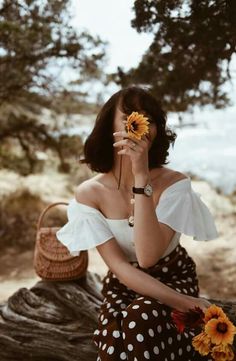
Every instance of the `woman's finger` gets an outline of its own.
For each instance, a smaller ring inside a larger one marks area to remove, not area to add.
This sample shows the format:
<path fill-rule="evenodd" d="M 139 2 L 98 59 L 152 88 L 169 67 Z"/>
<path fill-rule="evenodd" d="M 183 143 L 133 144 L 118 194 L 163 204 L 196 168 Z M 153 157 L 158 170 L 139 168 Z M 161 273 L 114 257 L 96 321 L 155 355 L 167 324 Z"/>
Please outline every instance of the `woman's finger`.
<path fill-rule="evenodd" d="M 114 143 L 113 144 L 114 147 L 124 146 L 128 146 L 132 149 L 136 148 L 138 144 L 138 143 L 133 140 L 127 139 L 128 138 L 121 140 Z"/>

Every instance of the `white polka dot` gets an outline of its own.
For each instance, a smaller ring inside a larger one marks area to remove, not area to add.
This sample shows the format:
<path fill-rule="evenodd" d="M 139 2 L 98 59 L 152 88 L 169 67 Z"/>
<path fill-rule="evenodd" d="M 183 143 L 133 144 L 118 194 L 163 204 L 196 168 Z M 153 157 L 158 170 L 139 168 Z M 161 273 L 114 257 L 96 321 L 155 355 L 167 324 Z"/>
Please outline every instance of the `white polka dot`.
<path fill-rule="evenodd" d="M 141 306 L 137 305 L 135 305 L 131 307 L 133 308 L 131 309 L 137 309 Z"/>
<path fill-rule="evenodd" d="M 138 361 L 136 357 L 135 356 L 134 361 Z"/>
<path fill-rule="evenodd" d="M 184 334 L 187 339 L 189 336 L 185 331 Z"/>
<path fill-rule="evenodd" d="M 141 342 L 145 339 L 144 338 L 142 334 L 137 334 L 137 336 L 136 337 L 139 342 Z"/>
<path fill-rule="evenodd" d="M 161 341 L 161 346 L 163 350 L 165 349 L 165 345 L 163 341 Z"/>
<path fill-rule="evenodd" d="M 166 323 L 166 325 L 167 329 L 171 329 L 171 327 L 169 323 Z"/>
<path fill-rule="evenodd" d="M 119 306 L 123 309 L 126 308 L 126 304 L 123 303 Z"/>
<path fill-rule="evenodd" d="M 108 323 L 108 319 L 104 319 L 102 323 L 104 325 Z"/>
<path fill-rule="evenodd" d="M 141 297 L 137 298 L 137 300 L 141 300 L 145 298 L 144 297 Z"/>
<path fill-rule="evenodd" d="M 153 329 L 149 329 L 148 332 L 151 337 L 154 337 L 154 333 Z"/>
<path fill-rule="evenodd" d="M 122 338 L 125 339 L 126 337 L 125 332 L 122 333 Z"/>
<path fill-rule="evenodd" d="M 158 312 L 156 310 L 152 310 L 153 315 L 156 317 L 158 316 Z"/>
<path fill-rule="evenodd" d="M 108 291 L 107 294 L 112 294 L 112 291 Z"/>
<path fill-rule="evenodd" d="M 147 304 L 151 304 L 151 301 L 147 300 L 145 300 L 144 303 Z"/>
<path fill-rule="evenodd" d="M 163 267 L 162 270 L 164 273 L 168 272 L 168 268 L 167 267 Z"/>
<path fill-rule="evenodd" d="M 107 345 L 106 343 L 102 346 L 102 350 L 106 350 L 105 349 Z"/>
<path fill-rule="evenodd" d="M 105 336 L 107 335 L 107 329 L 105 329 L 102 331 L 102 335 Z"/>
<path fill-rule="evenodd" d="M 179 348 L 178 353 L 180 356 L 184 353 L 183 352 L 182 348 Z"/>
<path fill-rule="evenodd" d="M 135 327 L 136 325 L 137 324 L 133 321 L 130 322 L 128 327 L 131 329 Z"/>
<path fill-rule="evenodd" d="M 120 359 L 123 360 L 127 359 L 126 358 L 126 353 L 124 352 L 123 351 L 120 355 Z"/>
<path fill-rule="evenodd" d="M 109 283 L 110 280 L 108 279 L 107 278 L 105 282 L 108 283 Z"/>
<path fill-rule="evenodd" d="M 178 288 L 175 288 L 176 291 L 180 292 L 182 291 Z"/>
<path fill-rule="evenodd" d="M 164 316 L 168 315 L 167 314 L 165 310 L 162 310 L 162 315 Z"/>
<path fill-rule="evenodd" d="M 127 348 L 128 348 L 129 351 L 132 351 L 133 349 L 133 345 L 132 344 L 128 344 Z"/>
<path fill-rule="evenodd" d="M 163 259 L 167 262 L 168 262 L 170 258 L 168 257 L 170 256 L 168 256 Z"/>
<path fill-rule="evenodd" d="M 181 266 L 182 265 L 182 261 L 180 259 L 177 263 L 178 266 Z"/>
<path fill-rule="evenodd" d="M 170 357 L 171 355 L 171 360 L 174 360 L 175 358 L 175 357 L 174 353 L 171 353 Z"/>
<path fill-rule="evenodd" d="M 191 350 L 191 346 L 189 345 L 187 345 L 186 349 L 189 353 Z"/>
<path fill-rule="evenodd" d="M 111 308 L 107 311 L 110 312 L 114 312 L 116 310 L 113 308 Z"/>
<path fill-rule="evenodd" d="M 180 341 L 181 339 L 181 335 L 179 333 L 177 336 L 177 340 Z"/>
<path fill-rule="evenodd" d="M 146 351 L 144 352 L 144 356 L 146 359 L 150 359 L 150 355 L 148 351 Z"/>
<path fill-rule="evenodd" d="M 183 292 L 187 294 L 189 292 L 184 288 L 183 287 Z"/>
<path fill-rule="evenodd" d="M 114 330 L 113 333 L 112 333 L 115 338 L 119 338 L 120 336 L 120 331 L 118 330 Z"/>
<path fill-rule="evenodd" d="M 158 333 L 161 333 L 162 332 L 162 328 L 161 325 L 158 325 L 157 328 Z"/>
<path fill-rule="evenodd" d="M 154 354 L 158 355 L 159 353 L 159 349 L 156 345 L 153 349 Z"/>
<path fill-rule="evenodd" d="M 123 302 L 121 301 L 123 300 L 120 299 L 116 300 L 117 305 L 118 304 Z"/>
<path fill-rule="evenodd" d="M 100 317 L 100 320 L 103 321 L 104 317 L 103 313 Z"/>
<path fill-rule="evenodd" d="M 116 317 L 118 313 L 117 311 L 113 313 L 113 316 Z"/>
<path fill-rule="evenodd" d="M 111 303 L 107 303 L 107 306 L 105 307 L 110 308 L 111 307 Z"/>
<path fill-rule="evenodd" d="M 124 319 L 128 314 L 127 311 L 121 311 L 121 312 L 123 316 Z"/>
<path fill-rule="evenodd" d="M 142 313 L 141 316 L 144 320 L 147 320 L 148 319 L 148 315 L 146 313 Z"/>
<path fill-rule="evenodd" d="M 173 340 L 170 336 L 168 339 L 168 343 L 171 344 L 172 344 Z"/>
<path fill-rule="evenodd" d="M 111 355 L 114 351 L 114 347 L 113 346 L 109 346 L 107 350 L 107 353 Z"/>
<path fill-rule="evenodd" d="M 115 298 L 117 297 L 117 294 L 111 294 L 113 295 L 110 297 Z"/>
<path fill-rule="evenodd" d="M 100 332 L 97 328 L 94 332 L 94 335 L 101 333 Z"/>

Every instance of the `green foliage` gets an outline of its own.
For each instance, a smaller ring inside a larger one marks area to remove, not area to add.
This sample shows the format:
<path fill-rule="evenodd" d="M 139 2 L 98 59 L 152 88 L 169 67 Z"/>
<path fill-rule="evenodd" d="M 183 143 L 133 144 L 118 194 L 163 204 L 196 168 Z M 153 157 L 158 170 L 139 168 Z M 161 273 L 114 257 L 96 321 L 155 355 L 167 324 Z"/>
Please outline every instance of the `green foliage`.
<path fill-rule="evenodd" d="M 157 1 L 141 0 L 136 0 L 134 4 L 135 17 L 132 21 L 132 26 L 139 32 L 152 32 L 154 36 L 153 41 L 137 68 L 133 68 L 126 74 L 119 68 L 116 77 L 116 81 L 124 86 L 133 83 L 148 85 L 156 96 L 162 100 L 164 106 L 171 111 L 184 111 L 194 105 L 203 106 L 210 103 L 217 108 L 225 107 L 230 102 L 227 93 L 221 88 L 230 77 L 229 66 L 232 56 L 236 50 L 236 2 L 223 0 L 215 1 L 199 0 L 161 0 Z"/>
<path fill-rule="evenodd" d="M 57 123 L 57 114 L 62 113 L 79 112 L 86 102 L 86 94 L 81 91 L 80 87 L 83 83 L 92 79 L 99 79 L 103 74 L 102 70 L 105 56 L 105 45 L 99 38 L 95 38 L 85 32 L 78 33 L 71 27 L 70 0 L 46 0 L 42 1 L 36 0 L 3 0 L 0 4 L 0 142 L 5 143 L 10 138 L 18 141 L 29 164 L 29 169 L 33 170 L 36 159 L 35 152 L 51 149 L 57 152 L 60 161 L 64 164 L 63 153 L 60 148 L 60 141 L 53 133 L 66 125 Z M 66 81 L 61 74 L 65 68 L 69 74 L 76 69 L 77 79 L 72 82 Z M 48 122 L 44 122 L 44 112 L 45 108 L 49 108 L 54 116 L 54 120 L 52 125 Z"/>

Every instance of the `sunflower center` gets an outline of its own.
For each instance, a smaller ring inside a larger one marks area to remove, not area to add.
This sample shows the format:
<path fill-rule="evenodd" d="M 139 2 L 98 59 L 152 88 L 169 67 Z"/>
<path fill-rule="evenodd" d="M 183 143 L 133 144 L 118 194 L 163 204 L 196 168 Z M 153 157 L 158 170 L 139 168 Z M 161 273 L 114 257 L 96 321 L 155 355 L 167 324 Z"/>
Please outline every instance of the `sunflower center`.
<path fill-rule="evenodd" d="M 134 131 L 138 130 L 138 124 L 136 124 L 135 120 L 132 124 L 132 126 Z"/>
<path fill-rule="evenodd" d="M 221 322 L 220 321 L 217 325 L 217 331 L 221 333 L 226 333 L 227 331 L 227 325 L 225 323 Z"/>

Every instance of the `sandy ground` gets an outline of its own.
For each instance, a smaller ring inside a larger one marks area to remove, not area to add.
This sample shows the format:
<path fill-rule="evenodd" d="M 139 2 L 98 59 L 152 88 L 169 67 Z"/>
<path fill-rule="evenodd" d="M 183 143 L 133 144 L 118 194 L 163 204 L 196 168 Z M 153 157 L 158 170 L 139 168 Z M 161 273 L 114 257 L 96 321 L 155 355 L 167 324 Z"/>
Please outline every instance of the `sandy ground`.
<path fill-rule="evenodd" d="M 214 298 L 229 299 L 236 300 L 236 267 L 235 263 L 236 257 L 236 207 L 231 203 L 230 199 L 218 194 L 205 182 L 196 181 L 192 181 L 193 188 L 202 195 L 202 198 L 209 207 L 215 218 L 217 228 L 219 232 L 219 238 L 215 240 L 206 242 L 200 242 L 194 241 L 189 237 L 181 236 L 181 244 L 185 247 L 196 263 L 200 283 L 201 295 Z M 35 273 L 33 267 L 33 255 L 32 251 L 18 253 L 13 249 L 9 249 L 0 255 L 0 302 L 5 300 L 21 287 L 31 288 L 39 279 Z M 98 273 L 103 276 L 107 272 L 107 267 L 96 250 L 97 249 L 89 250 L 89 270 Z"/>

